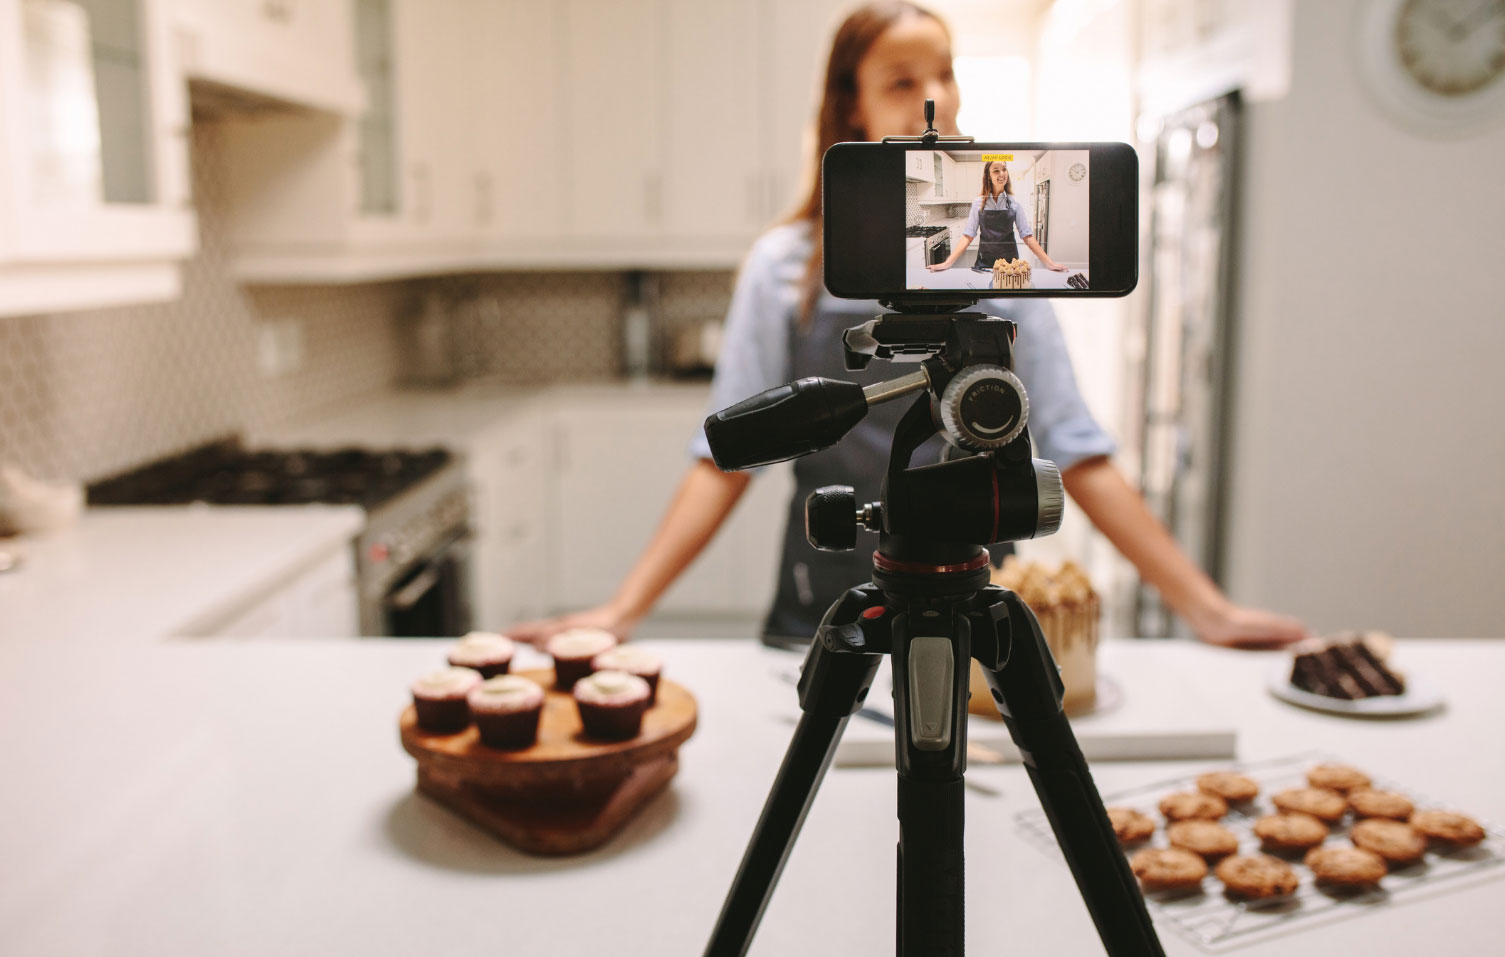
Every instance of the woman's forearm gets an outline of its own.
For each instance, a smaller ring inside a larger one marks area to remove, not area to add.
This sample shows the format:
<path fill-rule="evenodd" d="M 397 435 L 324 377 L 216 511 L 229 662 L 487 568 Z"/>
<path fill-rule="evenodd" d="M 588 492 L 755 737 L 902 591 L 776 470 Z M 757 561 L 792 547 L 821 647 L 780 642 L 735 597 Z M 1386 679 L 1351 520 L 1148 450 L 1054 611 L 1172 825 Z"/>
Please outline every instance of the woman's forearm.
<path fill-rule="evenodd" d="M 1157 589 L 1168 606 L 1200 632 L 1220 616 L 1228 614 L 1230 603 L 1218 587 L 1184 552 L 1134 488 L 1105 456 L 1079 462 L 1062 473 L 1063 484 L 1091 521 L 1138 570 L 1141 578 Z"/>
<path fill-rule="evenodd" d="M 678 488 L 652 539 L 617 590 L 610 603 L 627 622 L 634 622 L 645 616 L 659 598 L 710 541 L 749 484 L 750 475 L 743 472 L 722 473 L 710 460 L 701 459 L 691 466 Z"/>

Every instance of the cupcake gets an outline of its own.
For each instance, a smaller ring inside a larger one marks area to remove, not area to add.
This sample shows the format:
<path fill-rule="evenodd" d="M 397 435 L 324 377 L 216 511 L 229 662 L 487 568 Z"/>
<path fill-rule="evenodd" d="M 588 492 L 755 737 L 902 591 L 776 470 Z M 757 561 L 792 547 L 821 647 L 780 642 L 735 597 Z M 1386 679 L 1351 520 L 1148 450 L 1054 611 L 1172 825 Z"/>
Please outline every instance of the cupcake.
<path fill-rule="evenodd" d="M 514 643 L 508 638 L 499 634 L 480 632 L 471 632 L 462 638 L 450 651 L 447 660 L 451 666 L 474 669 L 487 679 L 508 673 L 514 653 Z"/>
<path fill-rule="evenodd" d="M 643 715 L 647 709 L 650 695 L 648 682 L 640 677 L 617 671 L 600 671 L 579 680 L 574 687 L 574 696 L 586 734 L 591 737 L 614 740 L 624 740 L 636 736 L 640 730 Z"/>
<path fill-rule="evenodd" d="M 524 677 L 515 675 L 500 675 L 481 682 L 471 690 L 467 699 L 471 716 L 476 725 L 481 741 L 490 747 L 515 749 L 530 746 L 535 742 L 545 698 L 544 690 L 536 683 Z"/>
<path fill-rule="evenodd" d="M 545 650 L 554 660 L 557 686 L 563 690 L 570 690 L 575 682 L 592 672 L 592 660 L 595 656 L 616 646 L 618 640 L 610 632 L 595 628 L 574 628 L 559 633 L 548 641 Z"/>
<path fill-rule="evenodd" d="M 469 713 L 466 701 L 468 693 L 482 682 L 480 673 L 468 668 L 450 667 L 422 676 L 410 685 L 419 727 L 431 733 L 457 733 L 469 724 Z"/>
<path fill-rule="evenodd" d="M 593 671 L 620 671 L 643 678 L 649 685 L 649 708 L 655 704 L 657 687 L 662 670 L 662 661 L 657 655 L 638 647 L 623 645 L 611 649 L 595 656 L 591 664 Z"/>

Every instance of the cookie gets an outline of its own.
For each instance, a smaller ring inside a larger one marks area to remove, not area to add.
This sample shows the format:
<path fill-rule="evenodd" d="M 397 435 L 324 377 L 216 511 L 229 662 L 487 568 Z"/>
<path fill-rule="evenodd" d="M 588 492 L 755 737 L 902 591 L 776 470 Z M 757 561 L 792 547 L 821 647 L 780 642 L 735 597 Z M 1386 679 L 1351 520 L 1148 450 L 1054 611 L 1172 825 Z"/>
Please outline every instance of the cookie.
<path fill-rule="evenodd" d="M 1146 891 L 1198 888 L 1207 872 L 1207 865 L 1202 858 L 1190 852 L 1174 848 L 1146 848 L 1134 854 L 1130 861 L 1130 868 Z"/>
<path fill-rule="evenodd" d="M 1134 809 L 1118 807 L 1110 807 L 1106 810 L 1115 835 L 1121 843 L 1126 845 L 1140 842 L 1150 837 L 1155 829 L 1154 821 L 1147 815 Z"/>
<path fill-rule="evenodd" d="M 1169 822 L 1190 819 L 1201 819 L 1216 820 L 1221 818 L 1227 813 L 1227 806 L 1223 799 L 1214 795 L 1191 792 L 1179 792 L 1167 796 L 1159 802 L 1159 809 Z"/>
<path fill-rule="evenodd" d="M 1385 875 L 1387 868 L 1384 860 L 1378 854 L 1360 848 L 1335 845 L 1315 848 L 1305 856 L 1305 865 L 1311 869 L 1318 880 L 1326 883 L 1347 886 L 1361 886 L 1374 885 Z"/>
<path fill-rule="evenodd" d="M 1269 898 L 1291 894 L 1298 888 L 1299 880 L 1293 869 L 1286 863 L 1266 855 L 1240 855 L 1227 858 L 1217 865 L 1214 873 L 1231 894 L 1247 898 Z"/>
<path fill-rule="evenodd" d="M 1252 779 L 1239 773 L 1228 771 L 1218 771 L 1201 775 L 1196 780 L 1196 785 L 1199 791 L 1217 796 L 1230 804 L 1252 800 L 1259 792 L 1259 785 Z"/>
<path fill-rule="evenodd" d="M 1475 845 L 1485 838 L 1485 831 L 1477 822 L 1461 814 L 1444 811 L 1429 810 L 1415 812 L 1410 819 L 1410 825 L 1424 836 L 1442 843 L 1458 846 Z"/>
<path fill-rule="evenodd" d="M 1343 795 L 1335 791 L 1319 788 L 1294 788 L 1279 792 L 1272 796 L 1272 802 L 1278 810 L 1285 812 L 1297 812 L 1310 815 L 1320 820 L 1331 823 L 1339 821 L 1344 815 L 1346 808 L 1346 801 Z"/>
<path fill-rule="evenodd" d="M 1220 824 L 1208 820 L 1190 819 L 1171 823 L 1166 830 L 1168 842 L 1174 847 L 1189 851 L 1209 859 L 1220 858 L 1235 853 L 1238 849 L 1238 839 L 1234 833 Z"/>
<path fill-rule="evenodd" d="M 1414 805 L 1407 797 L 1396 792 L 1375 790 L 1366 788 L 1351 791 L 1348 796 L 1348 804 L 1358 818 L 1381 818 L 1405 821 L 1409 819 L 1414 810 Z"/>
<path fill-rule="evenodd" d="M 1329 830 L 1326 824 L 1311 815 L 1300 813 L 1283 813 L 1261 817 L 1254 822 L 1253 830 L 1266 849 L 1287 851 L 1306 850 L 1322 843 L 1328 836 Z"/>
<path fill-rule="evenodd" d="M 1306 776 L 1310 787 L 1346 793 L 1351 790 L 1370 787 L 1371 780 L 1365 773 L 1349 766 L 1333 764 L 1321 764 L 1309 769 Z"/>
<path fill-rule="evenodd" d="M 1422 857 L 1426 848 L 1426 838 L 1409 824 L 1377 818 L 1360 821 L 1353 826 L 1349 836 L 1355 846 L 1376 853 L 1390 863 L 1401 864 L 1414 862 Z"/>

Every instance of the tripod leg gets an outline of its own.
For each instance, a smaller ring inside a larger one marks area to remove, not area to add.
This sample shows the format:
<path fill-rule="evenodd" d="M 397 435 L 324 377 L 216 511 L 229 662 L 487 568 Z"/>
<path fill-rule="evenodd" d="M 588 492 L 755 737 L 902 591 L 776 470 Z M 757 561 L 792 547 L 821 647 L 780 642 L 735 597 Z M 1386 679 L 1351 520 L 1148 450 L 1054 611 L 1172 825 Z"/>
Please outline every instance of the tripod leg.
<path fill-rule="evenodd" d="M 898 777 L 898 812 L 900 827 L 896 920 L 897 954 L 902 957 L 960 957 L 964 952 L 965 905 L 963 756 L 966 747 L 970 625 L 967 616 L 955 615 L 950 602 L 930 608 L 914 603 L 894 621 L 892 635 Z"/>
<path fill-rule="evenodd" d="M 862 629 L 855 622 L 862 609 L 881 602 L 881 595 L 869 585 L 851 590 L 829 610 L 806 659 L 800 683 L 801 717 L 705 950 L 707 957 L 740 957 L 746 953 L 781 872 L 839 742 L 841 732 L 867 693 L 883 655 L 868 649 Z"/>
<path fill-rule="evenodd" d="M 1061 705 L 1063 691 L 1058 672 L 1033 613 L 1010 591 L 989 587 L 982 598 L 995 625 L 997 649 L 983 649 L 979 658 L 999 709 L 1021 753 L 1043 808 L 1110 957 L 1163 957 L 1163 951 L 1136 882 L 1114 834 L 1103 805 Z"/>

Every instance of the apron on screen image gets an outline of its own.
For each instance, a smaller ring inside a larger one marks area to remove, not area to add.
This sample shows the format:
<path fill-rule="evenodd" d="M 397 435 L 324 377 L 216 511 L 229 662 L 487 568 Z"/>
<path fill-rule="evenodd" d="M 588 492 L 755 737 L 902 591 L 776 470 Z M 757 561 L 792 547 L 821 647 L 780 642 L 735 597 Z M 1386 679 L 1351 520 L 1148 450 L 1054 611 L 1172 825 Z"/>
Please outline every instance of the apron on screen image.
<path fill-rule="evenodd" d="M 1018 245 L 1014 239 L 1015 227 L 1015 216 L 1012 203 L 1006 196 L 1005 209 L 981 209 L 979 215 L 978 252 L 974 267 L 975 271 L 991 271 L 995 261 L 1001 258 L 1010 261 L 1020 258 Z"/>

